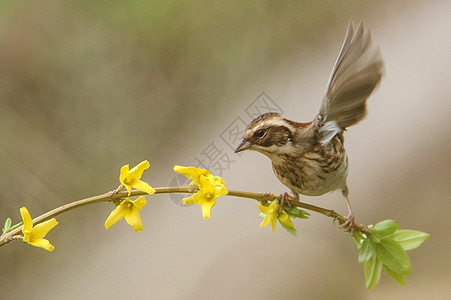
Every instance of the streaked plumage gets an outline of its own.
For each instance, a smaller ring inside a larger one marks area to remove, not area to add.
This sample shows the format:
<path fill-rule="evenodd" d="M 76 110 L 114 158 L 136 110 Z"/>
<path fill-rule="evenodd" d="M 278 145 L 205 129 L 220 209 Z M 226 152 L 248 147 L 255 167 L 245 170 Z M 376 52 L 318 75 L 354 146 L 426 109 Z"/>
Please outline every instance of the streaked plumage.
<path fill-rule="evenodd" d="M 348 201 L 348 188 L 346 182 L 348 171 L 348 160 L 344 146 L 343 132 L 348 127 L 355 124 L 364 118 L 366 111 L 366 101 L 381 79 L 383 71 L 383 63 L 379 48 L 372 43 L 370 32 L 360 23 L 355 31 L 350 22 L 342 48 L 331 73 L 319 114 L 309 123 L 299 123 L 285 119 L 276 113 L 267 113 L 258 117 L 249 124 L 244 134 L 242 142 L 236 151 L 253 150 L 263 153 L 271 159 L 274 173 L 283 184 L 290 188 L 293 193 L 314 196 L 318 196 L 336 190 L 341 190 L 347 201 L 349 212 L 347 229 L 351 230 L 354 222 L 354 217 Z"/>

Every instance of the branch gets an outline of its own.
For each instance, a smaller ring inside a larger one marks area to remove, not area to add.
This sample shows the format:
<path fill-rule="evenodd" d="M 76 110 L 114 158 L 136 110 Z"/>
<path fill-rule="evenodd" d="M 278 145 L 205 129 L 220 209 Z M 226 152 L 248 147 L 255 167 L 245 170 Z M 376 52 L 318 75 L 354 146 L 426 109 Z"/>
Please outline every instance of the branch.
<path fill-rule="evenodd" d="M 111 202 L 128 197 L 147 195 L 149 194 L 139 191 L 132 191 L 130 195 L 126 192 L 117 192 L 113 191 L 100 195 L 75 201 L 61 206 L 43 214 L 33 219 L 33 224 L 37 224 L 45 221 L 64 213 L 80 207 L 103 202 Z M 338 221 L 339 225 L 345 222 L 346 218 L 332 210 L 293 200 L 287 200 L 286 202 L 293 206 L 296 206 L 301 208 L 319 213 Z M 227 196 L 232 196 L 257 200 L 260 202 L 271 201 L 275 200 L 278 196 L 272 193 L 257 193 L 241 191 L 229 190 Z M 155 194 L 182 193 L 196 193 L 199 189 L 196 187 L 186 186 L 188 187 L 165 187 L 155 188 Z M 22 231 L 23 225 L 17 228 L 0 236 L 0 247 L 12 240 L 17 239 L 17 235 Z M 363 233 L 367 232 L 368 228 L 361 224 L 355 224 L 354 228 Z"/>

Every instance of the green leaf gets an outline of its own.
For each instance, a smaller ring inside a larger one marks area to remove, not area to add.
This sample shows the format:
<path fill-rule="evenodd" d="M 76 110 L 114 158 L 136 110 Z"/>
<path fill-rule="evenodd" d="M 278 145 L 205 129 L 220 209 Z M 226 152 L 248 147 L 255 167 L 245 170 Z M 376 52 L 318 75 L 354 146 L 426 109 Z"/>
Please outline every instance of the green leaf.
<path fill-rule="evenodd" d="M 392 220 L 385 220 L 378 223 L 374 226 L 374 231 L 376 231 L 378 235 L 379 235 L 382 237 L 390 235 L 394 233 L 395 233 L 399 226 L 399 223 Z"/>
<path fill-rule="evenodd" d="M 291 234 L 297 237 L 297 230 L 295 228 L 288 226 L 285 224 L 279 221 L 279 222 L 285 230 L 286 230 Z"/>
<path fill-rule="evenodd" d="M 2 229 L 3 234 L 7 232 L 8 232 L 8 231 L 10 227 L 12 222 L 10 218 L 7 218 L 5 222 L 4 227 Z"/>
<path fill-rule="evenodd" d="M 375 248 L 373 243 L 369 239 L 365 239 L 361 245 L 360 249 L 359 250 L 359 263 L 365 263 L 367 262 L 374 256 L 375 252 Z"/>
<path fill-rule="evenodd" d="M 369 237 L 374 244 L 380 243 L 381 240 L 380 237 L 374 229 L 370 229 L 370 233 Z"/>
<path fill-rule="evenodd" d="M 286 213 L 291 217 L 298 218 L 307 219 L 310 215 L 309 213 L 294 206 L 291 207 L 287 205 L 284 205 L 283 208 Z"/>
<path fill-rule="evenodd" d="M 399 230 L 389 237 L 399 243 L 404 250 L 411 250 L 416 248 L 420 246 L 430 235 L 426 233 L 418 231 L 412 230 Z"/>
<path fill-rule="evenodd" d="M 4 225 L 4 228 L 7 229 L 11 227 L 12 221 L 10 218 L 7 218 Z"/>
<path fill-rule="evenodd" d="M 11 225 L 12 222 L 10 218 L 6 218 L 8 219 L 6 220 L 3 228 L 2 229 L 3 234 L 7 233 L 15 229 L 23 224 L 24 223 L 20 222 L 19 223 L 12 226 Z"/>
<path fill-rule="evenodd" d="M 353 239 L 355 243 L 357 248 L 360 250 L 360 248 L 363 242 L 366 238 L 358 231 L 354 231 L 353 236 L 352 234 L 352 239 Z"/>
<path fill-rule="evenodd" d="M 366 280 L 366 289 L 370 289 L 376 286 L 379 282 L 381 276 L 382 264 L 381 262 L 376 255 L 373 255 L 369 261 L 365 263 L 364 267 L 364 271 Z"/>
<path fill-rule="evenodd" d="M 381 242 L 375 245 L 376 255 L 382 262 L 384 264 L 393 271 L 401 275 L 410 275 L 411 271 L 411 263 L 410 259 L 403 248 L 397 242 L 392 239 L 388 238 L 383 238 Z"/>
<path fill-rule="evenodd" d="M 23 222 L 19 222 L 19 223 L 14 225 L 9 228 L 8 232 L 13 230 L 17 228 L 22 225 L 23 225 Z"/>
<path fill-rule="evenodd" d="M 405 286 L 404 275 L 401 275 L 393 271 L 384 264 L 383 266 L 388 275 L 394 279 L 394 280 L 400 284 L 400 285 Z"/>

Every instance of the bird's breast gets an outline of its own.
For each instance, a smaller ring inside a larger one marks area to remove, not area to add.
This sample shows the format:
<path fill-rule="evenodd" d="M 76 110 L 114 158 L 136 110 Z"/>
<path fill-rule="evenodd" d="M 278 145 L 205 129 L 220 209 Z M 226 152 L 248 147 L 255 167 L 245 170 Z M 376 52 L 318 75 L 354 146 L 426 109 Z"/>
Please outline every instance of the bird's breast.
<path fill-rule="evenodd" d="M 304 153 L 298 156 L 282 155 L 284 156 L 271 157 L 273 170 L 277 178 L 286 186 L 296 193 L 311 196 L 319 196 L 338 189 L 342 189 L 346 187 L 346 179 L 348 171 L 348 160 L 344 148 L 338 150 L 333 152 L 321 151 L 315 151 Z"/>

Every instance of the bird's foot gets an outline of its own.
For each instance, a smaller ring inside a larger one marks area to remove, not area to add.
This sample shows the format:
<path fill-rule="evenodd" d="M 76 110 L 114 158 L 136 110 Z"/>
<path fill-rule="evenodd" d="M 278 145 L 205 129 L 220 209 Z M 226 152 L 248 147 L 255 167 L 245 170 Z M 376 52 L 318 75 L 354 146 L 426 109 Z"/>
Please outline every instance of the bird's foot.
<path fill-rule="evenodd" d="M 351 211 L 347 217 L 346 216 L 346 221 L 339 227 L 342 229 L 344 229 L 344 231 L 348 232 L 352 234 L 353 234 L 354 230 L 355 222 L 355 216 Z"/>
<path fill-rule="evenodd" d="M 282 213 L 284 204 L 286 204 L 290 207 L 292 207 L 292 205 L 290 202 L 290 201 L 294 201 L 298 200 L 297 198 L 290 195 L 290 194 L 286 192 L 284 193 L 279 195 L 279 198 L 278 196 L 280 206 L 279 211 L 279 217 L 281 213 Z"/>

